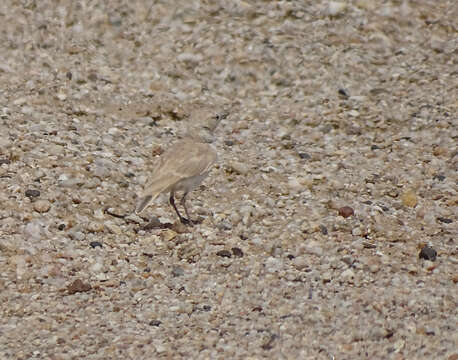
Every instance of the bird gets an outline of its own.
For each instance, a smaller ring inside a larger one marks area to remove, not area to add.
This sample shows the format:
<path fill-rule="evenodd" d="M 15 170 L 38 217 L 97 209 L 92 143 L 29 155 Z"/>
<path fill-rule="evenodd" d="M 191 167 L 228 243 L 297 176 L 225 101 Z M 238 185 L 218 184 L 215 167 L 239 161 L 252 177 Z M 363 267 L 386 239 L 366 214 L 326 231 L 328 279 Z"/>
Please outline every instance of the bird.
<path fill-rule="evenodd" d="M 152 174 L 143 192 L 139 197 L 135 211 L 138 214 L 144 211 L 160 193 L 170 192 L 169 201 L 176 213 L 181 223 L 192 226 L 193 224 L 186 205 L 186 196 L 201 183 L 208 175 L 212 167 L 217 160 L 217 151 L 207 142 L 211 142 L 213 137 L 203 136 L 202 131 L 199 133 L 194 132 L 189 133 L 182 139 L 175 143 L 161 155 L 152 170 Z M 214 116 L 216 121 L 210 126 L 200 129 L 205 131 L 206 135 L 211 134 L 221 120 L 227 116 L 227 112 Z M 177 192 L 183 192 L 180 203 L 184 209 L 186 217 L 181 215 L 175 203 L 175 197 Z"/>

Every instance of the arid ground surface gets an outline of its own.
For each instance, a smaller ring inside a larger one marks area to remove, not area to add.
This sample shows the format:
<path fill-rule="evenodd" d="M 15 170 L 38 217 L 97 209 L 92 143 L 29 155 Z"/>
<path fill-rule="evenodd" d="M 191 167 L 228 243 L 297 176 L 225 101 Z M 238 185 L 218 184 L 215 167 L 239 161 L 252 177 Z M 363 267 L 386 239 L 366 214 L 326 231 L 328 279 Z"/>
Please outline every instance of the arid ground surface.
<path fill-rule="evenodd" d="M 458 165 L 458 6 L 456 0 L 374 1 L 290 1 L 4 0 L 0 4 L 0 359 L 239 359 L 458 359 L 457 169 Z M 218 114 L 228 114 L 216 129 L 214 145 L 220 158 L 203 184 L 189 196 L 189 207 L 198 224 L 190 228 L 179 223 L 164 194 L 140 217 L 131 212 L 158 156 L 189 127 L 201 127 Z"/>

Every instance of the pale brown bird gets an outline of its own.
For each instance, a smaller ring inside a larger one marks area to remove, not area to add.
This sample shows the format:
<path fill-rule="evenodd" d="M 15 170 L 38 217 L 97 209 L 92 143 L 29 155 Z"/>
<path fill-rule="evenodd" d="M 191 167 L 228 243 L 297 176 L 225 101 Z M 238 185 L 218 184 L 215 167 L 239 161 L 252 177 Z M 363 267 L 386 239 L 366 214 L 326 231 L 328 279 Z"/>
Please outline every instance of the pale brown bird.
<path fill-rule="evenodd" d="M 152 171 L 152 176 L 140 197 L 136 209 L 136 213 L 140 213 L 147 208 L 160 193 L 166 192 L 170 192 L 170 196 L 169 201 L 177 214 L 181 222 L 185 224 L 193 224 L 188 212 L 186 205 L 186 196 L 203 181 L 208 174 L 212 166 L 217 161 L 217 154 L 215 149 L 203 140 L 204 136 L 198 136 L 194 134 L 183 139 L 174 144 L 160 156 Z M 180 213 L 175 203 L 175 193 L 182 190 L 183 195 L 179 203 L 183 206 L 187 218 L 183 217 Z M 206 131 L 211 133 L 217 125 L 219 121 L 227 116 L 227 113 L 222 115 L 217 115 L 217 121 L 211 128 L 205 127 Z"/>

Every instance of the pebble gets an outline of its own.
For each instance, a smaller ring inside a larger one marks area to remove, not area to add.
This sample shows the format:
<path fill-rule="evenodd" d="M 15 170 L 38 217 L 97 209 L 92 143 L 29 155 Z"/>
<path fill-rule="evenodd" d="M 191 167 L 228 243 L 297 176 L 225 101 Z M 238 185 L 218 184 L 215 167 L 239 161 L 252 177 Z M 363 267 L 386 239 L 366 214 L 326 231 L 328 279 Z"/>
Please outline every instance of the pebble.
<path fill-rule="evenodd" d="M 229 171 L 240 175 L 245 175 L 249 172 L 249 168 L 246 164 L 236 161 L 231 161 L 229 164 Z"/>
<path fill-rule="evenodd" d="M 343 271 L 340 276 L 343 279 L 341 280 L 347 281 L 349 282 L 353 280 L 355 276 L 355 274 L 352 269 L 348 269 L 344 271 Z"/>
<path fill-rule="evenodd" d="M 184 274 L 184 269 L 180 266 L 174 266 L 172 270 L 172 275 L 175 277 L 183 276 Z"/>
<path fill-rule="evenodd" d="M 40 191 L 35 189 L 29 189 L 25 191 L 25 196 L 32 199 L 33 198 L 39 197 L 40 195 Z"/>
<path fill-rule="evenodd" d="M 238 247 L 234 247 L 231 249 L 234 256 L 237 257 L 243 257 L 244 255 L 243 251 L 239 248 Z"/>
<path fill-rule="evenodd" d="M 301 179 L 294 177 L 293 177 L 288 180 L 288 186 L 292 192 L 299 192 L 305 189 L 305 186 L 302 184 Z"/>
<path fill-rule="evenodd" d="M 105 226 L 108 230 L 109 231 L 113 234 L 117 235 L 121 235 L 122 233 L 122 229 L 117 225 L 110 222 L 106 222 L 105 225 Z"/>
<path fill-rule="evenodd" d="M 432 247 L 426 246 L 422 248 L 419 254 L 419 258 L 422 259 L 433 261 L 437 260 L 436 259 L 437 253 Z"/>
<path fill-rule="evenodd" d="M 40 213 L 45 213 L 49 211 L 51 207 L 51 205 L 49 201 L 47 200 L 39 200 L 35 202 L 34 202 L 33 206 L 34 210 Z"/>
<path fill-rule="evenodd" d="M 330 1 L 328 5 L 327 11 L 328 15 L 333 16 L 339 15 L 340 14 L 346 9 L 347 5 L 347 4 L 343 2 L 331 1 Z"/>
<path fill-rule="evenodd" d="M 298 155 L 301 159 L 307 160 L 311 159 L 311 155 L 310 155 L 307 153 L 303 152 L 299 152 Z"/>
<path fill-rule="evenodd" d="M 345 218 L 349 217 L 353 215 L 354 215 L 354 209 L 348 206 L 344 206 L 340 208 L 339 207 L 338 213 L 339 211 L 339 215 Z"/>
<path fill-rule="evenodd" d="M 163 241 L 169 241 L 173 239 L 178 235 L 175 231 L 170 230 L 166 230 L 162 232 L 160 236 Z"/>
<path fill-rule="evenodd" d="M 80 279 L 76 279 L 73 283 L 68 286 L 66 290 L 67 290 L 68 294 L 72 295 L 79 292 L 87 292 L 91 290 L 92 288 L 90 284 L 84 282 Z"/>
<path fill-rule="evenodd" d="M 449 224 L 453 222 L 453 220 L 449 218 L 439 217 L 437 217 L 437 221 L 440 221 L 438 222 Z"/>
<path fill-rule="evenodd" d="M 410 189 L 406 191 L 401 195 L 401 200 L 404 206 L 411 207 L 415 207 L 417 204 L 418 200 L 416 195 L 414 191 Z"/>
<path fill-rule="evenodd" d="M 98 241 L 91 241 L 89 245 L 93 248 L 99 247 L 102 248 L 102 243 Z"/>
<path fill-rule="evenodd" d="M 86 230 L 89 232 L 96 233 L 101 232 L 104 230 L 104 226 L 103 223 L 92 221 L 87 224 Z"/>
<path fill-rule="evenodd" d="M 216 253 L 217 256 L 230 258 L 232 257 L 232 253 L 228 250 L 221 250 Z"/>

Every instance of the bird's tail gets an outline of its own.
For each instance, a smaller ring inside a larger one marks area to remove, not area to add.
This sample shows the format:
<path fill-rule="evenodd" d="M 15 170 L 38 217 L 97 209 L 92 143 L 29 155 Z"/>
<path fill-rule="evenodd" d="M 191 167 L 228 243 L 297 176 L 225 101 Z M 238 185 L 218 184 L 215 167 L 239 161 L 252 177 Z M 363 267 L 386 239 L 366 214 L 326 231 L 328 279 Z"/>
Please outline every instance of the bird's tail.
<path fill-rule="evenodd" d="M 139 197 L 135 211 L 138 214 L 145 210 L 159 194 L 167 190 L 171 183 L 165 178 L 159 178 L 161 179 L 156 179 L 148 184 L 145 188 L 146 190 Z"/>
<path fill-rule="evenodd" d="M 147 194 L 139 198 L 135 211 L 138 215 L 139 214 L 147 207 L 148 207 L 151 202 L 157 197 L 158 193 L 154 195 L 150 194 Z"/>

